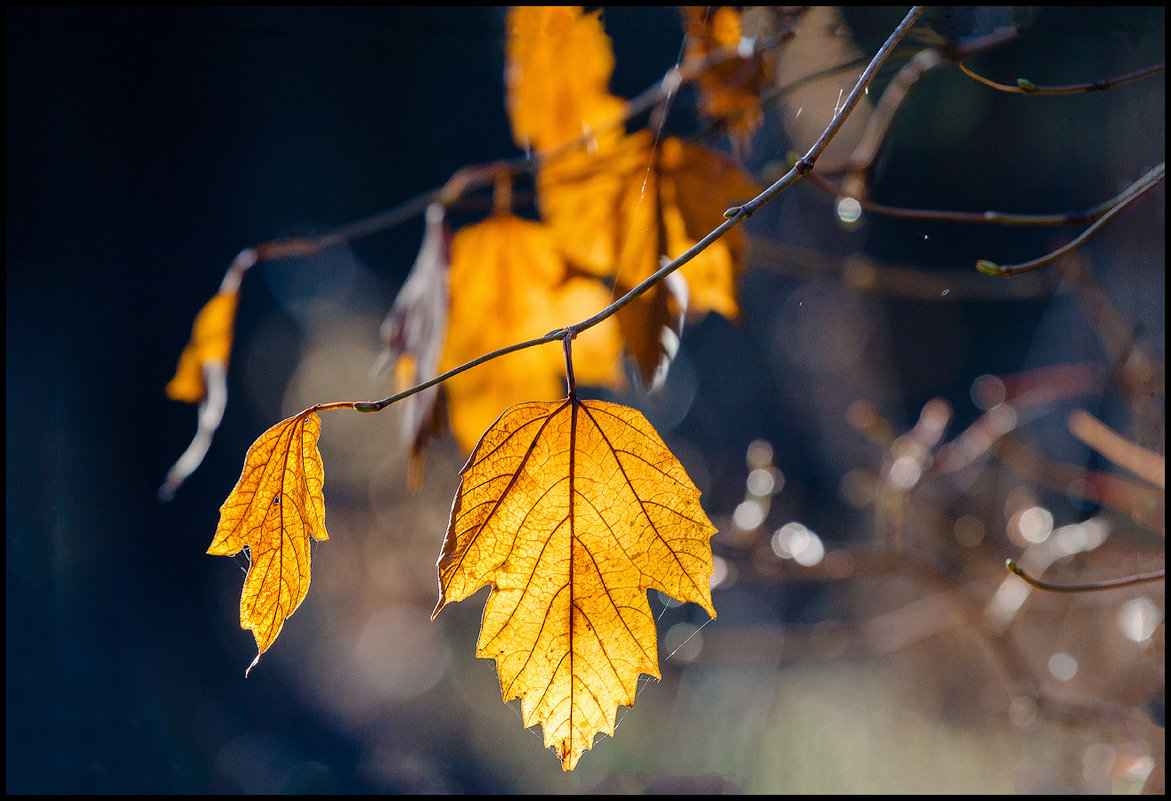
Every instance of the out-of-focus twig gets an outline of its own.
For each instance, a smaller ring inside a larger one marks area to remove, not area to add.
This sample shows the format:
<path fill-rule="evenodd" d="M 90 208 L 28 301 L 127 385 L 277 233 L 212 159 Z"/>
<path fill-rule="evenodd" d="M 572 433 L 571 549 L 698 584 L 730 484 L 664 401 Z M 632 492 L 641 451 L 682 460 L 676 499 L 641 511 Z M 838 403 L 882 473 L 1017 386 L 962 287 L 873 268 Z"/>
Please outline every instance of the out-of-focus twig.
<path fill-rule="evenodd" d="M 876 260 L 860 252 L 845 259 L 833 254 L 778 241 L 749 233 L 747 261 L 756 268 L 808 280 L 817 279 L 838 281 L 855 291 L 886 297 L 904 297 L 927 301 L 951 301 L 962 299 L 1009 301 L 1034 299 L 1051 295 L 1059 285 L 1057 278 L 1045 272 L 1026 274 L 1011 281 L 993 282 L 969 270 L 952 270 L 928 271 Z M 806 176 L 817 178 L 817 171 Z"/>
<path fill-rule="evenodd" d="M 1103 382 L 1100 371 L 1083 364 L 1069 364 L 1043 367 L 1004 377 L 1000 383 L 1005 393 L 1004 397 L 995 402 L 966 429 L 938 449 L 932 467 L 933 472 L 944 474 L 957 472 L 975 463 L 986 455 L 1000 438 L 1010 433 L 1022 422 L 1021 418 L 1056 400 L 1091 394 L 1100 390 Z"/>
<path fill-rule="evenodd" d="M 1022 476 L 1039 485 L 1060 493 L 1074 493 L 1127 515 L 1137 523 L 1152 531 L 1162 534 L 1165 529 L 1165 497 L 1163 492 L 1144 486 L 1110 473 L 1088 470 L 1048 459 L 1015 436 L 1005 435 L 993 445 L 992 451 L 1002 462 Z"/>
<path fill-rule="evenodd" d="M 1112 218 L 1164 180 L 1165 176 L 1165 164 L 1161 164 L 1141 179 L 1124 193 L 1125 198 L 1104 214 L 1072 241 L 1046 255 L 1030 261 L 1012 265 L 1003 265 L 984 259 L 977 261 L 977 269 L 986 274 L 997 276 L 1011 276 L 1037 269 L 1052 263 L 1081 246 Z"/>
<path fill-rule="evenodd" d="M 1084 254 L 1077 252 L 1063 263 L 1059 271 L 1063 283 L 1071 287 L 1074 296 L 1081 305 L 1111 360 L 1113 377 L 1124 393 L 1134 417 L 1133 423 L 1137 444 L 1152 447 L 1164 442 L 1165 422 L 1165 406 L 1155 399 L 1165 396 L 1165 364 L 1139 337 L 1135 324 L 1127 320 L 1106 290 L 1096 278 Z"/>
<path fill-rule="evenodd" d="M 1081 584 L 1063 585 L 1049 583 L 1028 575 L 1013 559 L 1006 559 L 1006 568 L 1009 572 L 1019 577 L 1033 587 L 1044 591 L 1070 593 L 1096 591 L 1126 587 L 1146 583 L 1165 580 L 1165 568 L 1149 572 L 1129 575 L 1121 578 L 1100 580 Z"/>
<path fill-rule="evenodd" d="M 968 57 L 1002 45 L 1017 38 L 1019 34 L 1015 28 L 1005 27 L 986 35 L 948 42 L 943 45 L 922 50 L 910 59 L 898 72 L 887 86 L 874 110 L 867 120 L 865 128 L 848 161 L 842 188 L 847 196 L 861 201 L 868 194 L 866 175 L 886 139 L 889 129 L 899 109 L 915 84 L 928 72 L 943 63 Z"/>
<path fill-rule="evenodd" d="M 939 50 L 931 48 L 919 52 L 899 70 L 882 94 L 880 100 L 867 120 L 865 128 L 848 161 L 849 167 L 843 182 L 843 190 L 847 196 L 860 200 L 867 195 L 866 172 L 878 154 L 897 111 L 913 86 L 924 74 L 943 62 L 943 57 Z"/>
<path fill-rule="evenodd" d="M 1068 424 L 1071 433 L 1087 445 L 1111 461 L 1161 489 L 1165 489 L 1165 458 L 1126 439 L 1085 411 L 1077 410 L 1069 415 Z"/>

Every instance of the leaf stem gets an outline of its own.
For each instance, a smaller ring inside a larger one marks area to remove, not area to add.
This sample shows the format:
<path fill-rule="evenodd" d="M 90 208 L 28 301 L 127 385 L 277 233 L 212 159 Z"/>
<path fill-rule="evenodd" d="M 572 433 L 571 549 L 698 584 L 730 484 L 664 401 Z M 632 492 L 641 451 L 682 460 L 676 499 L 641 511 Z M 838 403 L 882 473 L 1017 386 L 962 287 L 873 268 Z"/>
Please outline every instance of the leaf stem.
<path fill-rule="evenodd" d="M 563 340 L 565 356 L 567 387 L 567 397 L 572 398 L 576 398 L 576 385 L 573 371 L 572 354 L 572 341 L 576 334 L 567 330 Z"/>
<path fill-rule="evenodd" d="M 300 414 L 305 415 L 316 412 L 333 410 L 338 409 L 357 409 L 361 402 L 342 401 L 342 402 L 319 403 L 305 410 Z"/>
<path fill-rule="evenodd" d="M 1097 591 L 1130 586 L 1150 582 L 1165 580 L 1165 568 L 1146 573 L 1141 573 L 1115 579 L 1108 579 L 1084 584 L 1070 585 L 1057 585 L 1042 581 L 1027 574 L 1012 558 L 1006 560 L 1006 569 L 1037 589 L 1053 592 L 1063 592 L 1067 593 Z"/>

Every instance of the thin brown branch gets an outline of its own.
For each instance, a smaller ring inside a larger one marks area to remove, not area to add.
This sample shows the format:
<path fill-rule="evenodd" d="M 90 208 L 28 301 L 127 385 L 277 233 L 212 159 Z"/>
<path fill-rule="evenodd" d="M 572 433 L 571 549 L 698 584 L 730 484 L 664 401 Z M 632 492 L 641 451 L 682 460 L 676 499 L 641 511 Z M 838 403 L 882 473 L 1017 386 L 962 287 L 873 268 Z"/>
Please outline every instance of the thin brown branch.
<path fill-rule="evenodd" d="M 849 167 L 843 182 L 843 190 L 850 196 L 860 200 L 866 195 L 866 172 L 877 156 L 897 112 L 913 86 L 925 74 L 943 61 L 942 53 L 932 47 L 919 52 L 901 68 L 889 84 L 866 122 L 865 128 L 848 161 Z"/>
<path fill-rule="evenodd" d="M 1058 214 L 1035 214 L 995 211 L 972 212 L 898 207 L 877 203 L 858 197 L 845 189 L 837 187 L 825 177 L 816 174 L 809 176 L 810 183 L 838 198 L 852 198 L 858 201 L 862 210 L 870 213 L 906 220 L 944 222 L 968 224 L 989 224 L 1022 227 L 1054 227 L 1083 224 L 1097 220 L 1151 182 L 1160 179 L 1165 171 L 1165 164 L 1160 164 L 1113 198 L 1083 211 Z"/>
<path fill-rule="evenodd" d="M 459 169 L 443 185 L 424 192 L 389 209 L 331 229 L 319 235 L 275 239 L 244 249 L 254 264 L 272 259 L 312 255 L 334 246 L 390 229 L 422 214 L 434 202 L 450 207 L 470 192 L 492 184 L 498 177 L 533 172 L 546 163 L 567 153 L 586 148 L 600 134 L 623 125 L 673 96 L 682 83 L 695 80 L 705 71 L 740 56 L 736 48 L 728 47 L 711 51 L 706 57 L 669 70 L 660 81 L 625 103 L 621 115 L 584 133 L 575 139 L 553 149 Z M 764 53 L 779 46 L 783 36 L 756 43 L 753 53 Z"/>
<path fill-rule="evenodd" d="M 772 270 L 779 274 L 807 279 L 826 278 L 840 282 L 854 291 L 889 297 L 905 297 L 928 301 L 949 302 L 959 299 L 988 299 L 1008 301 L 1034 299 L 1052 294 L 1059 284 L 1057 276 L 1043 272 L 1023 275 L 1011 281 L 994 282 L 970 270 L 953 270 L 927 271 L 876 260 L 859 253 L 844 260 L 813 249 L 801 247 L 749 234 L 747 260 L 754 268 Z M 805 178 L 817 179 L 820 171 L 816 171 Z"/>
<path fill-rule="evenodd" d="M 1005 44 L 1016 39 L 1019 31 L 1007 26 L 980 37 L 971 37 L 922 50 L 914 55 L 896 74 L 888 85 L 867 121 L 866 126 L 846 165 L 843 189 L 847 196 L 860 200 L 867 196 L 866 175 L 885 141 L 894 118 L 911 90 L 926 73 L 948 60 L 956 61 Z"/>
<path fill-rule="evenodd" d="M 985 85 L 1002 92 L 1030 95 L 1064 95 L 1088 92 L 1106 91 L 1116 86 L 1165 71 L 1165 64 L 1158 64 L 1106 80 L 1059 86 L 1039 86 L 1026 79 L 1018 78 L 1015 85 L 1000 84 L 976 74 L 961 61 L 957 65 L 969 77 Z"/>
<path fill-rule="evenodd" d="M 979 260 L 976 266 L 979 271 L 993 276 L 1011 276 L 1037 269 L 1053 263 L 1079 247 L 1087 241 L 1112 218 L 1164 180 L 1165 176 L 1165 163 L 1146 175 L 1124 193 L 1125 198 L 1100 217 L 1076 238 L 1064 246 L 1034 260 L 1013 265 L 1001 265 L 986 259 Z"/>

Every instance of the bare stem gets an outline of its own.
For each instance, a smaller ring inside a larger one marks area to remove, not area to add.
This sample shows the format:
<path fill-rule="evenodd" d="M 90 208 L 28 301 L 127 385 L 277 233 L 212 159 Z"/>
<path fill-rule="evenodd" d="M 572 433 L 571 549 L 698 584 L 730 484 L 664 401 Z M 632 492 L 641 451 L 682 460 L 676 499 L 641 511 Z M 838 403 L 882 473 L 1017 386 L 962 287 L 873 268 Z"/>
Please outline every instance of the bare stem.
<path fill-rule="evenodd" d="M 338 409 L 352 409 L 356 408 L 356 402 L 345 401 L 341 402 L 320 403 L 308 408 L 300 414 L 307 415 L 311 413 L 322 411 L 326 411 Z"/>
<path fill-rule="evenodd" d="M 1052 263 L 1081 246 L 1113 217 L 1165 179 L 1165 165 L 1162 164 L 1122 194 L 1123 199 L 1105 213 L 1077 237 L 1064 246 L 1046 255 L 1030 261 L 1012 265 L 1002 265 L 986 260 L 977 261 L 977 269 L 986 274 L 1000 276 L 1011 276 L 1037 269 Z"/>
<path fill-rule="evenodd" d="M 1017 79 L 1016 85 L 1007 85 L 998 83 L 976 74 L 961 61 L 957 65 L 966 75 L 985 85 L 1002 92 L 1031 95 L 1063 95 L 1087 92 L 1106 91 L 1116 86 L 1164 71 L 1166 64 L 1158 64 L 1106 80 L 1059 86 L 1039 86 L 1026 79 Z"/>
<path fill-rule="evenodd" d="M 1165 172 L 1165 164 L 1160 164 L 1137 180 L 1129 187 L 1114 197 L 1084 211 L 1060 214 L 1034 214 L 994 211 L 973 212 L 895 207 L 878 203 L 855 197 L 864 211 L 875 214 L 909 220 L 1028 227 L 1051 227 L 1073 225 L 1091 222 L 1098 219 L 1129 198 L 1136 192 L 1144 190 L 1148 184 L 1162 179 Z M 837 187 L 820 174 L 811 174 L 808 179 L 817 187 L 839 198 L 852 197 L 849 193 Z"/>
<path fill-rule="evenodd" d="M 1037 589 L 1053 592 L 1061 592 L 1070 593 L 1096 591 L 1126 587 L 1148 582 L 1161 581 L 1165 579 L 1165 568 L 1146 573 L 1141 573 L 1115 579 L 1108 579 L 1084 584 L 1070 585 L 1057 585 L 1042 581 L 1029 575 L 1012 559 L 1007 559 L 1006 564 L 1007 570 Z"/>

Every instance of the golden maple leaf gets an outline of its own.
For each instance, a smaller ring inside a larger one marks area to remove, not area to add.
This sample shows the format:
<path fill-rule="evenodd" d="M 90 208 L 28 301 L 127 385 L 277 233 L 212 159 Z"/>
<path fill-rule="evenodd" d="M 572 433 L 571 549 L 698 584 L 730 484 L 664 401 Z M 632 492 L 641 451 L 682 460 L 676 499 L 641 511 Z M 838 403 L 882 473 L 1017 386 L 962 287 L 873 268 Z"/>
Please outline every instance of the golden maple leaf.
<path fill-rule="evenodd" d="M 582 7 L 555 7 L 524 6 L 510 8 L 507 23 L 507 102 L 515 140 L 519 146 L 549 150 L 576 139 L 588 130 L 606 126 L 622 118 L 624 106 L 622 99 L 610 94 L 607 87 L 614 67 L 614 58 L 609 37 L 604 32 L 598 12 L 584 13 Z M 608 141 L 620 134 L 603 130 L 599 135 L 601 141 Z"/>
<path fill-rule="evenodd" d="M 238 301 L 238 291 L 220 291 L 199 312 L 194 320 L 191 338 L 181 353 L 175 376 L 166 386 L 166 395 L 172 399 L 189 403 L 199 403 L 206 395 L 204 368 L 205 364 L 214 363 L 226 366 L 229 358 L 232 341 L 232 332 Z"/>
<path fill-rule="evenodd" d="M 572 770 L 599 731 L 612 735 L 617 706 L 633 704 L 640 673 L 659 677 L 655 626 L 645 593 L 656 588 L 679 600 L 697 602 L 714 618 L 709 582 L 713 569 L 710 538 L 716 531 L 699 504 L 699 490 L 641 412 L 609 402 L 579 400 L 573 395 L 560 401 L 522 403 L 509 408 L 483 436 L 464 469 L 438 566 L 441 592 L 435 615 L 447 604 L 464 599 L 486 584 L 490 586 L 476 656 L 496 660 L 504 702 L 520 697 L 525 727 L 541 723 L 546 747 L 554 746 L 565 770 Z"/>
<path fill-rule="evenodd" d="M 659 269 L 663 261 L 682 254 L 724 221 L 723 212 L 730 206 L 754 197 L 760 189 L 736 162 L 724 154 L 670 136 L 655 147 L 651 132 L 641 131 L 623 138 L 610 153 L 572 152 L 552 160 L 537 172 L 538 204 L 542 217 L 555 232 L 557 243 L 573 266 L 615 282 L 616 294 L 623 294 Z M 733 319 L 740 315 L 735 286 L 746 267 L 744 232 L 733 228 L 679 270 L 689 286 L 689 314 L 695 318 L 711 310 Z M 658 367 L 663 350 L 661 333 L 673 317 L 664 287 L 653 288 L 617 314 L 629 350 L 648 383 Z"/>
<path fill-rule="evenodd" d="M 328 540 L 324 523 L 323 466 L 317 444 L 321 424 L 318 414 L 302 412 L 273 426 L 254 442 L 247 454 L 241 477 L 220 510 L 221 518 L 208 555 L 233 555 L 248 547 L 251 561 L 242 592 L 240 611 L 241 627 L 253 631 L 259 653 L 248 669 L 254 667 L 306 595 L 310 582 L 310 539 Z"/>
<path fill-rule="evenodd" d="M 609 291 L 598 281 L 584 277 L 567 277 L 566 266 L 550 230 L 544 225 L 509 214 L 498 214 L 459 230 L 452 240 L 449 284 L 452 288 L 446 336 L 438 368 L 440 374 L 496 349 L 540 336 L 599 312 L 609 302 Z M 564 395 L 564 362 L 559 348 L 544 346 L 521 350 L 455 376 L 444 383 L 453 434 L 465 452 L 470 452 L 480 435 L 508 406 L 523 398 L 553 399 Z M 581 368 L 576 378 L 584 384 L 620 386 L 623 379 L 619 357 L 621 345 L 615 324 L 607 320 L 577 337 Z"/>

